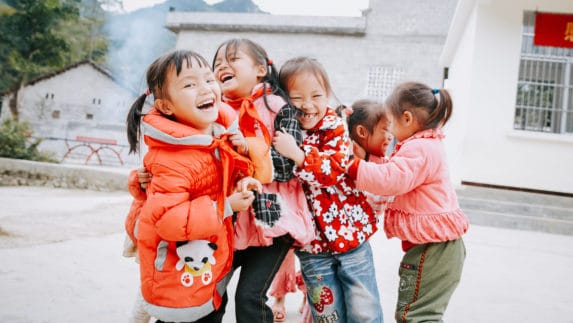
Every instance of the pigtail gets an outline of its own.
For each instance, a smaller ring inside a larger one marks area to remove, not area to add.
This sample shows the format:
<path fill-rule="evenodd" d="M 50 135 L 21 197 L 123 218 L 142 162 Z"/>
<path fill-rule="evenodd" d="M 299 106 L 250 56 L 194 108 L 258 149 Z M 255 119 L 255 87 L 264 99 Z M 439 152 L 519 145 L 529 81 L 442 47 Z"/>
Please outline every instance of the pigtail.
<path fill-rule="evenodd" d="M 266 87 L 268 83 L 270 87 L 272 94 L 277 95 L 281 97 L 291 105 L 288 97 L 285 91 L 281 86 L 279 79 L 279 75 L 278 71 L 275 67 L 272 60 L 268 58 L 266 58 L 267 73 L 263 79 L 263 100 L 268 110 L 272 112 L 272 110 L 269 105 L 267 101 L 266 94 Z"/>
<path fill-rule="evenodd" d="M 336 115 L 343 119 L 346 120 L 346 118 L 352 114 L 352 108 L 349 107 L 343 104 L 339 104 L 334 110 L 335 110 Z"/>
<path fill-rule="evenodd" d="M 405 111 L 411 111 L 420 123 L 423 129 L 432 129 L 441 127 L 445 125 L 452 115 L 453 105 L 449 92 L 445 89 L 433 89 L 422 83 L 416 82 L 406 82 L 396 86 L 392 93 L 388 97 L 385 102 L 385 106 L 388 107 L 392 114 L 397 117 L 401 115 Z"/>
<path fill-rule="evenodd" d="M 445 89 L 433 89 L 432 92 L 435 102 L 435 106 L 429 116 L 427 124 L 431 125 L 431 127 L 441 127 L 445 125 L 450 118 L 452 113 L 453 106 L 451 98 L 448 91 Z"/>
<path fill-rule="evenodd" d="M 126 121 L 127 129 L 127 137 L 130 147 L 129 153 L 135 153 L 139 151 L 139 139 L 141 135 L 141 118 L 143 114 L 142 111 L 145 101 L 147 97 L 147 94 L 143 94 L 137 98 L 132 105 L 127 115 Z"/>

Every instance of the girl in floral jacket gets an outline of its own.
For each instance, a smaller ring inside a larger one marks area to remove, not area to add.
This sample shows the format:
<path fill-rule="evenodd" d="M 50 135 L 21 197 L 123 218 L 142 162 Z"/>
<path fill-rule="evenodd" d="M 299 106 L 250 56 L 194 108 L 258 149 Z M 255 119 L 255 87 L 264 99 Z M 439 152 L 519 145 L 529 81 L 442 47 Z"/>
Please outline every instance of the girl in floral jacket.
<path fill-rule="evenodd" d="M 383 318 L 377 286 L 372 252 L 368 240 L 377 230 L 377 220 L 373 211 L 364 194 L 356 188 L 353 181 L 346 173 L 351 146 L 348 132 L 342 119 L 328 105 L 332 92 L 327 75 L 322 66 L 316 60 L 304 57 L 300 57 L 286 61 L 280 71 L 281 86 L 287 91 L 290 100 L 299 112 L 299 121 L 304 134 L 303 144 L 299 147 L 292 136 L 280 131 L 276 131 L 273 143 L 277 151 L 295 162 L 295 174 L 303 184 L 308 203 L 313 213 L 317 230 L 316 237 L 311 243 L 296 252 L 301 264 L 302 275 L 307 288 L 307 297 L 312 306 L 312 313 L 314 322 L 382 322 Z"/>

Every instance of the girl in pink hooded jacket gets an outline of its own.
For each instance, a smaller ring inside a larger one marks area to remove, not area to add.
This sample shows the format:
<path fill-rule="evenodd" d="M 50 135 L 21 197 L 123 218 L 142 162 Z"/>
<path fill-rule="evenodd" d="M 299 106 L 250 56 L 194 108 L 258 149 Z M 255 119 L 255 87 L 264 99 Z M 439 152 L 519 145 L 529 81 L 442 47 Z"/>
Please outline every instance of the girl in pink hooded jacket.
<path fill-rule="evenodd" d="M 395 196 L 394 201 L 389 203 L 385 212 L 384 229 L 389 238 L 396 237 L 402 240 L 402 246 L 405 253 L 399 268 L 400 284 L 395 319 L 399 322 L 440 322 L 450 299 L 459 282 L 466 254 L 462 236 L 468 229 L 468 220 L 458 205 L 457 197 L 449 176 L 444 147 L 442 141 L 444 137 L 441 128 L 450 118 L 452 111 L 452 103 L 449 93 L 444 89 L 432 89 L 421 83 L 408 82 L 398 86 L 385 102 L 385 108 L 391 122 L 390 131 L 399 142 L 387 163 L 377 164 L 355 159 L 346 172 L 355 179 L 357 188 L 381 195 Z"/>

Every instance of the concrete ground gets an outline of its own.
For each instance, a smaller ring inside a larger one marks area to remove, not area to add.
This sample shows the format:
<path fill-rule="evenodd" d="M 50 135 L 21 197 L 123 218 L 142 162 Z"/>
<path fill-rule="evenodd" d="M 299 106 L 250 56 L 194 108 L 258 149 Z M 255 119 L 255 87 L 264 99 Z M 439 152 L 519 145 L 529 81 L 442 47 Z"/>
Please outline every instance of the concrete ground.
<path fill-rule="evenodd" d="M 0 322 L 126 322 L 138 285 L 138 269 L 133 259 L 123 258 L 121 254 L 124 237 L 123 221 L 131 200 L 126 192 L 104 192 L 52 189 L 37 187 L 0 187 Z M 467 256 L 462 280 L 452 299 L 444 318 L 446 322 L 473 323 L 554 322 L 573 323 L 573 281 L 571 277 L 573 265 L 573 236 L 514 230 L 472 225 L 465 238 Z M 396 298 L 398 264 L 402 255 L 399 241 L 386 239 L 380 231 L 372 239 L 379 288 L 386 322 L 393 322 L 393 310 Z M 288 294 L 286 302 L 288 322 L 297 322 L 302 293 Z M 226 323 L 234 322 L 233 313 L 235 304 L 231 301 L 227 309 Z M 232 294 L 236 284 L 234 279 L 228 291 Z"/>

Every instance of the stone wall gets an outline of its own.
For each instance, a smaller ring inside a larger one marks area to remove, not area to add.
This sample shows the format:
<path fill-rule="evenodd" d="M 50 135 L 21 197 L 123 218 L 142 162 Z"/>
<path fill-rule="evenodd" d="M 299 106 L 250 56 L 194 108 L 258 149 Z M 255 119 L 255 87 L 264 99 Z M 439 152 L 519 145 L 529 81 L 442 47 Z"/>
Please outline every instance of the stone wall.
<path fill-rule="evenodd" d="M 443 71 L 438 62 L 457 0 L 426 1 L 422 0 L 395 1 L 391 0 L 370 0 L 370 7 L 362 17 L 277 16 L 261 14 L 247 14 L 170 12 L 167 17 L 167 27 L 177 33 L 177 48 L 197 50 L 210 61 L 218 45 L 229 38 L 248 38 L 262 45 L 276 66 L 281 66 L 287 59 L 302 55 L 317 58 L 324 66 L 329 76 L 336 97 L 346 105 L 362 98 L 383 100 L 398 82 L 409 80 L 421 81 L 432 87 L 442 87 Z"/>
<path fill-rule="evenodd" d="M 36 162 L 24 160 L 0 158 L 0 186 L 39 186 L 69 189 L 86 189 L 100 191 L 115 191 L 127 189 L 127 179 L 130 169 L 118 168 L 94 167 L 75 165 L 66 165 L 50 163 Z"/>

